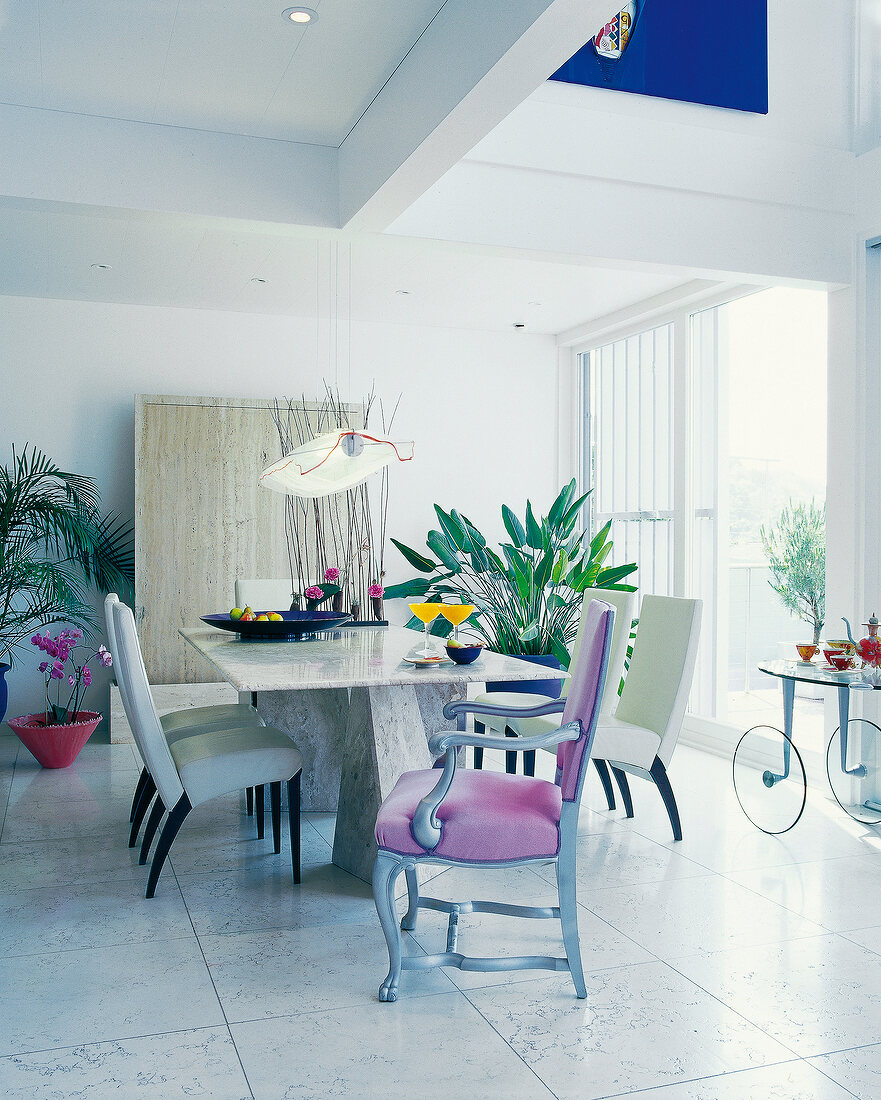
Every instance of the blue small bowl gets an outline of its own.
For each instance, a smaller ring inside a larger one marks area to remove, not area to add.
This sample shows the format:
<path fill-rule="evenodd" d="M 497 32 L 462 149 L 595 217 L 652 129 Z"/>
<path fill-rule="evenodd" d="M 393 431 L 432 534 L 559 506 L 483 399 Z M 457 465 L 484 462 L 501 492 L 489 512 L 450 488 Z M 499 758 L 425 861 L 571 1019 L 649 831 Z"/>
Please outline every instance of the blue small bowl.
<path fill-rule="evenodd" d="M 454 663 L 461 665 L 465 665 L 473 663 L 479 656 L 485 647 L 482 645 L 470 645 L 472 646 L 453 647 L 445 646 L 445 650 L 447 654 Z"/>

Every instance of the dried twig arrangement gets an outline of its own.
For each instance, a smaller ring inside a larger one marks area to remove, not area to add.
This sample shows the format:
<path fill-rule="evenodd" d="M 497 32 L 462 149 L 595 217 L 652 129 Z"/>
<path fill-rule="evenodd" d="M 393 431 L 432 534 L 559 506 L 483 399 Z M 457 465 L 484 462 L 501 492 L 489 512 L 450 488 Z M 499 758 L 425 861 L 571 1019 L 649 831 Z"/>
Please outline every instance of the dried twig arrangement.
<path fill-rule="evenodd" d="M 351 610 L 356 618 L 366 617 L 371 604 L 368 591 L 371 585 L 382 584 L 388 508 L 388 469 L 384 468 L 378 476 L 343 493 L 312 499 L 287 496 L 285 506 L 285 531 L 293 591 L 302 595 L 309 586 L 321 584 L 328 569 L 338 569 L 341 592 L 335 599 L 345 612 Z M 400 402 L 400 395 L 389 416 L 372 388 L 360 407 L 343 404 L 339 392 L 325 383 L 325 398 L 317 403 L 308 401 L 306 397 L 275 399 L 271 411 L 278 433 L 282 457 L 319 435 L 339 429 L 369 430 L 377 418 L 383 435 L 390 433 Z"/>

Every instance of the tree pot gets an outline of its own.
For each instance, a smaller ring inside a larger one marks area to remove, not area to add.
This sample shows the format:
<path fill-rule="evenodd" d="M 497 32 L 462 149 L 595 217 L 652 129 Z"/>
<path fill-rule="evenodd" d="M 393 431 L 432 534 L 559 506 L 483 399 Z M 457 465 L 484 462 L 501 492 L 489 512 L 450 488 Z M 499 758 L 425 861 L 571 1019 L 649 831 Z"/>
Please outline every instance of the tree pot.
<path fill-rule="evenodd" d="M 0 663 L 0 723 L 4 719 L 8 702 L 8 686 L 5 679 L 5 675 L 10 670 L 11 665 L 7 663 Z"/>
<path fill-rule="evenodd" d="M 9 719 L 8 724 L 26 747 L 43 767 L 49 769 L 65 768 L 72 764 L 100 722 L 102 715 L 95 712 L 79 711 L 74 723 L 62 725 L 46 725 L 44 713 L 26 715 Z"/>
<path fill-rule="evenodd" d="M 506 692 L 539 694 L 544 695 L 551 699 L 558 699 L 561 695 L 563 680 L 559 679 L 546 679 L 544 680 L 507 681 L 491 681 L 486 683 L 486 692 L 494 692 L 499 691 Z M 549 653 L 540 655 L 508 655 L 516 659 L 521 660 L 551 668 L 558 669 L 562 667 L 558 659 Z"/>

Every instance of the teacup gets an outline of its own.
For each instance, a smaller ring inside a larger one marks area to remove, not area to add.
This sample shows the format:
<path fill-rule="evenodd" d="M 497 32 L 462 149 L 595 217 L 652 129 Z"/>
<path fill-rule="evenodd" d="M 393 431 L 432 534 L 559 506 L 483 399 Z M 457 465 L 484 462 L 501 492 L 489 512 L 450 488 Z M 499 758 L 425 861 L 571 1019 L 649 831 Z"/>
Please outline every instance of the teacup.
<path fill-rule="evenodd" d="M 810 663 L 812 659 L 819 651 L 819 647 L 812 643 L 797 643 L 796 648 L 800 658 L 803 663 Z"/>
<path fill-rule="evenodd" d="M 838 671 L 843 671 L 847 669 L 853 668 L 854 660 L 851 655 L 844 653 L 831 653 L 828 658 L 829 664 Z"/>

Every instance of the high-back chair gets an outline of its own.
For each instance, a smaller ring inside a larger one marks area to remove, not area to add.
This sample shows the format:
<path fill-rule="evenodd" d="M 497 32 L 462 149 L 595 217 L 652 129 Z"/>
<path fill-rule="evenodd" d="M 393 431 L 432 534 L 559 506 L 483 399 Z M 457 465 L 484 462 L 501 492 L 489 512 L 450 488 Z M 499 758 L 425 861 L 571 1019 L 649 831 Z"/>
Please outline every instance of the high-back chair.
<path fill-rule="evenodd" d="M 146 897 L 153 898 L 162 867 L 177 833 L 192 807 L 220 795 L 247 787 L 270 783 L 274 850 L 278 854 L 281 846 L 281 781 L 287 781 L 288 789 L 290 837 L 294 883 L 300 881 L 299 796 L 302 755 L 285 733 L 272 727 L 253 725 L 230 728 L 206 726 L 202 731 L 168 744 L 152 699 L 131 610 L 119 601 L 111 606 L 119 670 L 124 680 L 136 741 L 157 792 L 157 807 L 169 812 L 158 841 L 148 879 Z"/>
<path fill-rule="evenodd" d="M 557 728 L 555 715 L 563 711 L 570 683 L 568 679 L 563 681 L 560 699 L 547 707 L 547 697 L 535 693 L 498 691 L 482 693 L 473 701 L 487 708 L 474 713 L 475 732 L 489 731 L 494 735 L 539 736 Z M 619 686 L 624 670 L 628 642 L 636 604 L 636 594 L 626 591 L 589 588 L 584 591 L 581 618 L 571 654 L 571 666 L 575 666 L 580 649 L 589 605 L 593 599 L 601 599 L 615 608 L 615 620 L 606 682 L 601 705 L 601 715 L 610 713 L 617 703 Z M 616 808 L 609 771 L 604 761 L 595 759 L 594 764 L 602 782 L 609 809 Z M 498 716 L 495 707 L 543 708 L 548 717 Z M 534 774 L 535 753 L 523 753 L 523 766 L 525 774 Z M 483 749 L 474 748 L 475 767 L 481 767 Z M 507 760 L 507 771 L 514 771 L 516 754 L 511 753 Z"/>
<path fill-rule="evenodd" d="M 575 875 L 578 813 L 586 766 L 589 760 L 606 677 L 615 611 L 610 605 L 595 599 L 587 611 L 582 645 L 574 667 L 561 727 L 542 738 L 508 738 L 464 733 L 464 718 L 476 705 L 465 701 L 447 704 L 445 716 L 458 719 L 460 731 L 436 733 L 429 742 L 431 752 L 443 755 L 443 772 L 433 769 L 404 773 L 379 809 L 375 831 L 378 850 L 373 877 L 374 900 L 388 946 L 390 969 L 379 991 L 380 1001 L 396 1001 L 401 970 L 448 966 L 477 971 L 544 969 L 570 972 L 579 998 L 586 995 L 578 935 Z M 425 863 L 482 868 L 554 863 L 560 904 L 556 907 L 532 907 L 481 901 L 455 903 L 419 896 L 417 867 Z M 459 914 L 485 912 L 520 917 L 560 919 L 566 957 L 532 956 L 483 959 L 468 958 L 456 951 Z M 487 747 L 522 751 L 557 744 L 557 766 L 555 783 L 529 776 L 457 768 L 458 748 L 475 745 L 481 738 Z M 436 955 L 403 958 L 399 928 L 414 929 L 419 907 L 450 913 L 446 951 Z M 407 878 L 409 909 L 400 926 L 395 913 L 395 882 L 402 870 Z"/>
<path fill-rule="evenodd" d="M 253 706 L 246 704 L 218 704 L 209 706 L 182 709 L 161 716 L 160 724 L 167 741 L 171 743 L 184 737 L 210 729 L 233 728 L 249 725 L 264 725 Z M 157 789 L 145 764 L 138 780 L 131 805 L 129 847 L 135 847 L 140 827 Z M 125 676 L 117 660 L 115 667 L 116 680 L 125 713 L 142 758 L 144 759 L 136 732 Z M 106 632 L 111 654 L 115 657 L 117 648 L 112 608 L 121 601 L 115 592 L 107 595 L 104 602 Z M 264 825 L 262 811 L 262 787 L 258 794 L 258 839 L 264 836 Z M 148 828 L 145 839 L 148 850 L 158 819 L 152 829 Z M 253 791 L 248 788 L 248 805 L 250 814 L 253 800 Z"/>
<path fill-rule="evenodd" d="M 291 607 L 293 595 L 291 577 L 281 579 L 261 579 L 237 578 L 235 582 L 235 605 L 242 608 L 248 605 L 259 611 L 286 611 Z"/>
<path fill-rule="evenodd" d="M 675 798 L 666 771 L 679 738 L 693 679 L 699 640 L 702 600 L 646 594 L 642 601 L 630 665 L 621 696 L 613 715 L 603 715 L 598 723 L 594 752 L 596 758 L 608 761 L 621 792 L 627 818 L 634 815 L 626 772 L 653 781 L 662 796 L 675 839 L 682 840 L 681 824 Z"/>

